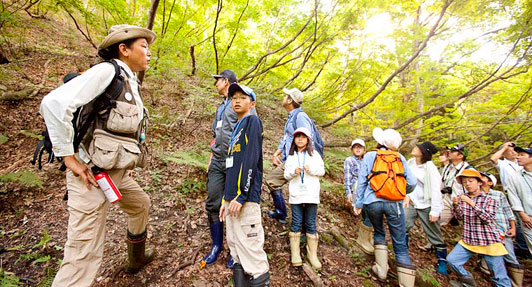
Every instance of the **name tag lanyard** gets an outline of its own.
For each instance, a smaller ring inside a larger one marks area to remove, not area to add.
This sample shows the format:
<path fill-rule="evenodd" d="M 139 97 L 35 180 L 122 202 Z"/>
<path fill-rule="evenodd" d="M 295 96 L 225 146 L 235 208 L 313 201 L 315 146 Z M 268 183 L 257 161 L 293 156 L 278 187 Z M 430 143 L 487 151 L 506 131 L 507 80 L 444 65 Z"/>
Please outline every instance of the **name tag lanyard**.
<path fill-rule="evenodd" d="M 219 115 L 218 121 L 222 120 L 223 115 L 227 107 L 227 106 L 231 105 L 231 99 L 229 99 L 225 104 Z"/>
<path fill-rule="evenodd" d="M 302 169 L 300 177 L 301 177 L 301 182 L 303 185 L 304 181 L 304 175 L 305 169 L 304 169 L 306 157 L 305 158 L 306 152 L 307 151 L 304 151 L 302 152 L 303 156 L 303 165 L 301 165 L 299 154 L 300 154 L 298 151 L 298 164 Z"/>

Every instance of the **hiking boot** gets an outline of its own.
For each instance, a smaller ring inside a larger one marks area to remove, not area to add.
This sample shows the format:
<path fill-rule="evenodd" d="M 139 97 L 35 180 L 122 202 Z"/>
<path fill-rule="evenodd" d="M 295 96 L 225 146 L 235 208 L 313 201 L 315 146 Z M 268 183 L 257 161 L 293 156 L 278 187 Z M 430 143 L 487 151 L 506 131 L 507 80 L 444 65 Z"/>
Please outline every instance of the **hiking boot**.
<path fill-rule="evenodd" d="M 293 266 L 301 266 L 302 264 L 302 259 L 300 255 L 300 238 L 301 234 L 300 232 L 294 233 L 296 232 L 290 232 L 289 234 L 290 240 L 291 258 L 291 262 Z"/>
<path fill-rule="evenodd" d="M 375 251 L 374 247 L 373 236 L 373 228 L 365 225 L 361 223 L 360 225 L 359 223 L 358 236 L 356 242 L 357 244 L 365 254 L 372 255 L 373 255 Z"/>
<path fill-rule="evenodd" d="M 447 269 L 447 262 L 446 258 L 447 254 L 447 250 L 445 245 L 437 245 L 439 246 L 435 246 L 435 250 L 438 261 L 437 272 L 443 275 L 449 275 Z"/>
<path fill-rule="evenodd" d="M 432 248 L 433 246 L 430 242 L 424 245 L 418 244 L 417 247 L 422 250 L 426 252 L 430 251 Z"/>
<path fill-rule="evenodd" d="M 317 253 L 318 244 L 319 238 L 318 234 L 308 234 L 308 232 L 306 236 L 307 238 L 307 258 L 310 263 L 314 269 L 321 270 L 322 266 L 318 258 Z"/>
<path fill-rule="evenodd" d="M 386 281 L 388 269 L 389 269 L 388 260 L 388 250 L 386 245 L 375 245 L 375 263 L 372 267 L 372 270 L 377 277 L 379 281 Z"/>
<path fill-rule="evenodd" d="M 216 219 L 212 216 L 209 216 L 209 223 L 210 233 L 212 241 L 211 251 L 202 259 L 201 266 L 209 265 L 215 262 L 223 249 L 224 249 L 223 244 L 223 223 Z"/>
<path fill-rule="evenodd" d="M 131 234 L 128 230 L 127 236 L 128 258 L 128 264 L 125 269 L 125 272 L 129 274 L 134 274 L 138 272 L 143 267 L 152 261 L 154 257 L 155 251 L 148 249 L 146 251 L 145 246 L 147 235 L 147 229 L 143 233 L 136 235 Z"/>
<path fill-rule="evenodd" d="M 282 192 L 282 190 L 275 190 L 271 192 L 271 194 L 275 209 L 272 211 L 268 211 L 268 215 L 272 218 L 273 218 L 284 224 L 288 222 L 286 221 L 287 211 L 284 199 Z"/>
<path fill-rule="evenodd" d="M 410 265 L 406 264 L 402 264 L 398 262 L 397 264 L 397 268 L 398 282 L 400 287 L 415 287 L 416 270 L 415 266 Z"/>
<path fill-rule="evenodd" d="M 491 275 L 491 273 L 484 258 L 482 256 L 480 263 L 480 269 L 484 274 L 492 276 Z"/>
<path fill-rule="evenodd" d="M 511 264 L 507 264 L 507 269 L 508 275 L 510 278 L 512 285 L 512 287 L 521 287 L 523 286 L 524 272 L 524 266 L 522 266 Z"/>
<path fill-rule="evenodd" d="M 244 270 L 241 264 L 237 263 L 234 263 L 233 268 L 233 286 L 236 287 L 248 287 L 248 276 L 246 275 Z"/>
<path fill-rule="evenodd" d="M 450 282 L 451 286 L 456 287 L 475 287 L 476 285 L 476 283 L 473 277 L 472 276 L 470 277 L 458 277 L 459 281 L 451 280 Z"/>
<path fill-rule="evenodd" d="M 269 287 L 270 285 L 270 276 L 269 272 L 267 272 L 254 279 L 252 278 L 250 278 L 248 282 L 250 284 L 247 286 L 252 287 Z"/>

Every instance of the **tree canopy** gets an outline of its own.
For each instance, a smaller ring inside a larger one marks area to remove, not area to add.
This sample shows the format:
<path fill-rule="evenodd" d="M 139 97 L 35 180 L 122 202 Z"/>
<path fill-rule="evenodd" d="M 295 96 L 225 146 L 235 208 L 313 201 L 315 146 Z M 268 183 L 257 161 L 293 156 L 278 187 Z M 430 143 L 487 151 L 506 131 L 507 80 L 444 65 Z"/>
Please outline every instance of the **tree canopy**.
<path fill-rule="evenodd" d="M 24 11 L 32 17 L 46 17 L 53 14 L 71 20 L 86 40 L 96 47 L 111 25 L 125 23 L 149 26 L 150 11 L 154 12 L 151 25 L 158 38 L 151 48 L 153 57 L 148 76 L 173 78 L 181 76 L 207 77 L 224 69 L 233 69 L 241 81 L 265 95 L 278 95 L 283 87 L 296 87 L 305 92 L 305 107 L 320 126 L 334 136 L 326 139 L 328 145 L 348 146 L 348 139 L 356 136 L 369 137 L 374 127 L 394 127 L 402 133 L 406 148 L 419 141 L 430 140 L 439 146 L 465 142 L 473 155 L 469 161 L 483 165 L 488 157 L 501 143 L 511 140 L 525 146 L 531 146 L 532 75 L 530 71 L 532 36 L 532 2 L 524 0 L 479 1 L 453 0 L 404 1 L 290 0 L 285 1 L 269 0 L 254 2 L 247 0 L 223 1 L 164 0 L 160 1 L 134 0 L 119 1 L 109 0 L 10 0 L 1 2 L 0 27 L 3 34 L 10 25 L 16 25 L 17 11 Z"/>

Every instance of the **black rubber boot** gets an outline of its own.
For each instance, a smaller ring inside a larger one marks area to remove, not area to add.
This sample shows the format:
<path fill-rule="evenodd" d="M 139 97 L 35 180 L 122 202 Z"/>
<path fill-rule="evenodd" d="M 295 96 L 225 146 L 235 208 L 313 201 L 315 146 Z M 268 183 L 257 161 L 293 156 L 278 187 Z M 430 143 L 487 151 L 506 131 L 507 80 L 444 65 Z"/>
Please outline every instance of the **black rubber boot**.
<path fill-rule="evenodd" d="M 241 264 L 237 263 L 233 263 L 233 286 L 236 287 L 248 287 L 248 281 L 247 277 L 248 277 L 245 273 L 243 268 Z"/>
<path fill-rule="evenodd" d="M 146 250 L 145 246 L 147 235 L 147 231 L 137 235 L 133 235 L 128 231 L 127 235 L 128 257 L 128 264 L 126 268 L 125 267 L 125 272 L 129 274 L 135 274 L 146 265 L 152 261 L 154 257 L 155 253 L 153 250 Z"/>
<path fill-rule="evenodd" d="M 251 279 L 250 277 L 249 283 L 249 287 L 269 287 L 270 285 L 270 276 L 269 272 L 267 272 L 254 279 Z"/>

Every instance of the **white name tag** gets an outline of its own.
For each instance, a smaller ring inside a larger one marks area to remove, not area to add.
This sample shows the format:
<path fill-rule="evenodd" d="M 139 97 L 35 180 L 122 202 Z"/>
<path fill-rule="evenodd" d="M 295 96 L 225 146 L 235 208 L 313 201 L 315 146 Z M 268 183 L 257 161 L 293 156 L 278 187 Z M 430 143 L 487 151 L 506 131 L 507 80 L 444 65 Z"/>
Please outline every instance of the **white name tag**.
<path fill-rule="evenodd" d="M 229 156 L 231 157 L 226 158 L 226 169 L 234 167 L 233 166 L 233 156 Z"/>
<path fill-rule="evenodd" d="M 218 120 L 220 121 L 217 121 L 216 128 L 221 128 L 222 126 L 222 120 Z"/>
<path fill-rule="evenodd" d="M 298 188 L 300 192 L 306 192 L 307 190 L 307 186 L 303 184 L 300 182 Z"/>

